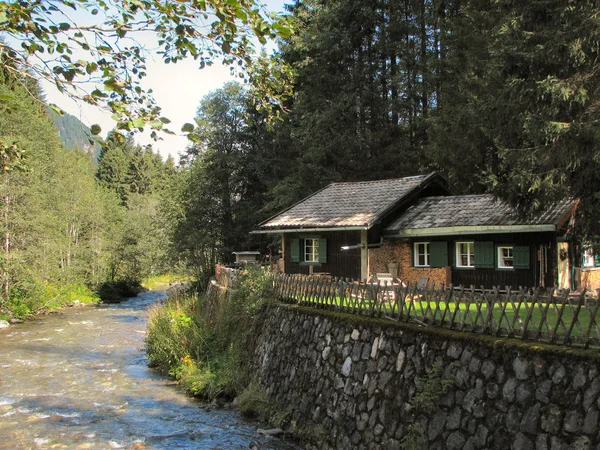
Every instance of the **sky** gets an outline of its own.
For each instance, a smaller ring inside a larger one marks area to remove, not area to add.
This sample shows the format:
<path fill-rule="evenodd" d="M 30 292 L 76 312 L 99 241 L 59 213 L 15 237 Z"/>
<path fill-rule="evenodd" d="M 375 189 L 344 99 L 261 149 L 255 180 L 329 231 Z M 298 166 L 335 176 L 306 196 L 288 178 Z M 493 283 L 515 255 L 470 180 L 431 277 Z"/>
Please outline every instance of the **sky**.
<path fill-rule="evenodd" d="M 143 84 L 146 89 L 153 88 L 155 100 L 162 109 L 162 116 L 169 118 L 171 122 L 168 127 L 175 135 L 160 133 L 162 140 L 154 141 L 150 138 L 150 130 L 136 134 L 136 140 L 140 145 L 152 144 L 153 149 L 161 154 L 165 158 L 170 154 L 178 161 L 178 155 L 184 151 L 189 142 L 186 137 L 182 135 L 180 130 L 184 123 L 193 122 L 200 100 L 208 93 L 222 87 L 224 83 L 235 79 L 230 74 L 229 68 L 217 62 L 212 66 L 199 69 L 198 63 L 191 59 L 181 61 L 176 64 L 164 64 L 158 55 L 154 55 L 147 62 L 147 75 Z M 114 127 L 114 122 L 108 113 L 90 105 L 75 101 L 62 94 L 50 83 L 42 82 L 48 103 L 55 104 L 68 113 L 78 118 L 85 124 L 89 126 L 97 123 L 102 129 L 102 138 Z M 270 11 L 283 12 L 285 2 L 290 4 L 290 0 L 265 0 L 265 5 Z"/>

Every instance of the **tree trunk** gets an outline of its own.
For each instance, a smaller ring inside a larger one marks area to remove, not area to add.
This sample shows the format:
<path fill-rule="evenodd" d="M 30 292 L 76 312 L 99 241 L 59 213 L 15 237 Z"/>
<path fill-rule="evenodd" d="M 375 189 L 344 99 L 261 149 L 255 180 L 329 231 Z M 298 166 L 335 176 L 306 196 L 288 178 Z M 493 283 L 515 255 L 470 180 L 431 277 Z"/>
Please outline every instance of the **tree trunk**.
<path fill-rule="evenodd" d="M 10 289 L 10 277 L 7 266 L 9 260 L 10 254 L 10 243 L 9 220 L 9 215 L 10 197 L 8 193 L 4 197 L 4 212 L 3 216 L 5 229 L 3 246 L 5 257 L 5 265 L 3 273 L 3 287 L 5 301 L 9 299 Z"/>

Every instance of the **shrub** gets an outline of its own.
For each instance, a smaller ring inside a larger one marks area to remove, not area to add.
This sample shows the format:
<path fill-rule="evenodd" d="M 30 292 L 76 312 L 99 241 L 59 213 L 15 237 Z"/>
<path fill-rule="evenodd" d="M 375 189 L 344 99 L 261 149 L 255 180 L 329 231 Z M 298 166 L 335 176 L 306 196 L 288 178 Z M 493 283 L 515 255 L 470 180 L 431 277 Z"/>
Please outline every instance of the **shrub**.
<path fill-rule="evenodd" d="M 177 376 L 181 370 L 181 365 L 186 357 L 199 361 L 202 356 L 202 348 L 207 336 L 202 333 L 203 327 L 199 326 L 193 317 L 199 298 L 197 294 L 187 294 L 177 295 L 169 299 L 166 304 L 153 307 L 150 311 L 146 348 L 151 366 L 158 368 L 162 372 Z"/>
<path fill-rule="evenodd" d="M 253 380 L 248 386 L 239 396 L 239 408 L 242 414 L 243 415 L 248 418 L 258 418 L 265 421 L 270 419 L 272 408 L 268 398 L 268 394 L 256 380 Z"/>
<path fill-rule="evenodd" d="M 102 283 L 98 288 L 97 293 L 102 301 L 105 303 L 117 303 L 128 297 L 134 297 L 144 290 L 144 289 L 138 280 L 128 279 L 124 279 L 122 280 Z"/>
<path fill-rule="evenodd" d="M 427 416 L 431 414 L 438 405 L 440 399 L 444 393 L 446 393 L 453 383 L 453 377 L 447 378 L 442 376 L 442 368 L 440 363 L 434 363 L 430 371 L 425 378 L 416 378 L 417 391 L 412 400 L 413 409 L 408 424 L 406 428 L 406 432 L 401 441 L 401 448 L 405 450 L 427 450 L 426 431 L 419 420 L 419 416 Z"/>
<path fill-rule="evenodd" d="M 151 311 L 146 342 L 148 355 L 151 365 L 179 380 L 182 388 L 194 395 L 211 400 L 218 397 L 233 398 L 241 392 L 247 384 L 248 377 L 243 368 L 244 364 L 243 356 L 247 347 L 247 337 L 256 324 L 263 306 L 274 298 L 271 275 L 252 267 L 238 275 L 236 288 L 231 294 L 210 302 L 190 291 L 173 296 L 163 305 L 158 306 Z"/>
<path fill-rule="evenodd" d="M 182 388 L 193 395 L 210 400 L 221 398 L 232 400 L 245 384 L 246 376 L 244 372 L 240 370 L 240 365 L 236 358 L 231 355 L 228 351 L 226 354 L 218 356 L 207 362 L 189 360 L 189 363 L 184 360 L 177 378 L 179 379 Z"/>
<path fill-rule="evenodd" d="M 235 288 L 231 292 L 228 299 L 223 306 L 223 310 L 221 314 L 222 320 L 219 332 L 225 339 L 233 345 L 238 347 L 238 351 L 243 352 L 246 347 L 246 340 L 264 308 L 267 304 L 275 301 L 275 295 L 273 285 L 273 273 L 251 265 L 249 265 L 236 276 Z"/>
<path fill-rule="evenodd" d="M 9 312 L 12 317 L 22 320 L 27 318 L 33 315 L 34 311 L 32 303 L 28 298 L 19 296 L 11 296 L 8 300 L 6 304 L 6 308 Z"/>
<path fill-rule="evenodd" d="M 73 303 L 77 301 L 81 303 L 94 303 L 99 301 L 99 297 L 88 287 L 82 283 L 75 283 L 64 285 L 58 285 L 47 283 L 37 283 L 33 282 L 25 289 L 16 288 L 11 290 L 9 299 L 2 305 L 6 315 L 18 319 L 25 319 L 39 313 L 56 309 Z"/>

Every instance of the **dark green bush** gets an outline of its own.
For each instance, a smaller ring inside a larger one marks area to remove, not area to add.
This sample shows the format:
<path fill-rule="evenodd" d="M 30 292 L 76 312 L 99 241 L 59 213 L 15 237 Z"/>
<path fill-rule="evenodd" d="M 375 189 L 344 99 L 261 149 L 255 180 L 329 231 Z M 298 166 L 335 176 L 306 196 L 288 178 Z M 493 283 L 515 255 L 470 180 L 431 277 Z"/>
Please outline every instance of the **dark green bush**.
<path fill-rule="evenodd" d="M 137 280 L 124 279 L 118 281 L 102 283 L 97 289 L 97 293 L 103 303 L 117 303 L 129 297 L 135 297 L 144 290 L 140 282 Z"/>

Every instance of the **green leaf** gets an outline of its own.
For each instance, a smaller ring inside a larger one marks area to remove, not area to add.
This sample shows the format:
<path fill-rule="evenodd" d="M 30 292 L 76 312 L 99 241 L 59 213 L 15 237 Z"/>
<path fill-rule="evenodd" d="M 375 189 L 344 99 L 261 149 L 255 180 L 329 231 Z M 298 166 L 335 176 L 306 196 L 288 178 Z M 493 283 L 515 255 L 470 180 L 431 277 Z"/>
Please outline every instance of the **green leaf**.
<path fill-rule="evenodd" d="M 106 98 L 107 96 L 108 95 L 98 89 L 96 89 L 91 92 L 91 96 L 94 97 Z"/>
<path fill-rule="evenodd" d="M 194 131 L 194 125 L 190 123 L 186 123 L 182 126 L 181 131 L 184 133 L 190 133 Z"/>
<path fill-rule="evenodd" d="M 99 135 L 101 132 L 102 131 L 100 126 L 97 124 L 93 124 L 90 128 L 91 134 L 95 136 Z"/>
<path fill-rule="evenodd" d="M 65 113 L 61 108 L 54 104 L 48 104 L 49 108 L 51 109 L 60 116 L 64 116 Z"/>
<path fill-rule="evenodd" d="M 95 63 L 93 62 L 86 64 L 86 71 L 89 75 L 90 74 L 96 71 L 98 67 L 99 66 Z"/>
<path fill-rule="evenodd" d="M 150 127 L 154 129 L 162 129 L 163 125 L 163 123 L 159 120 L 157 119 L 150 122 L 149 123 Z"/>

